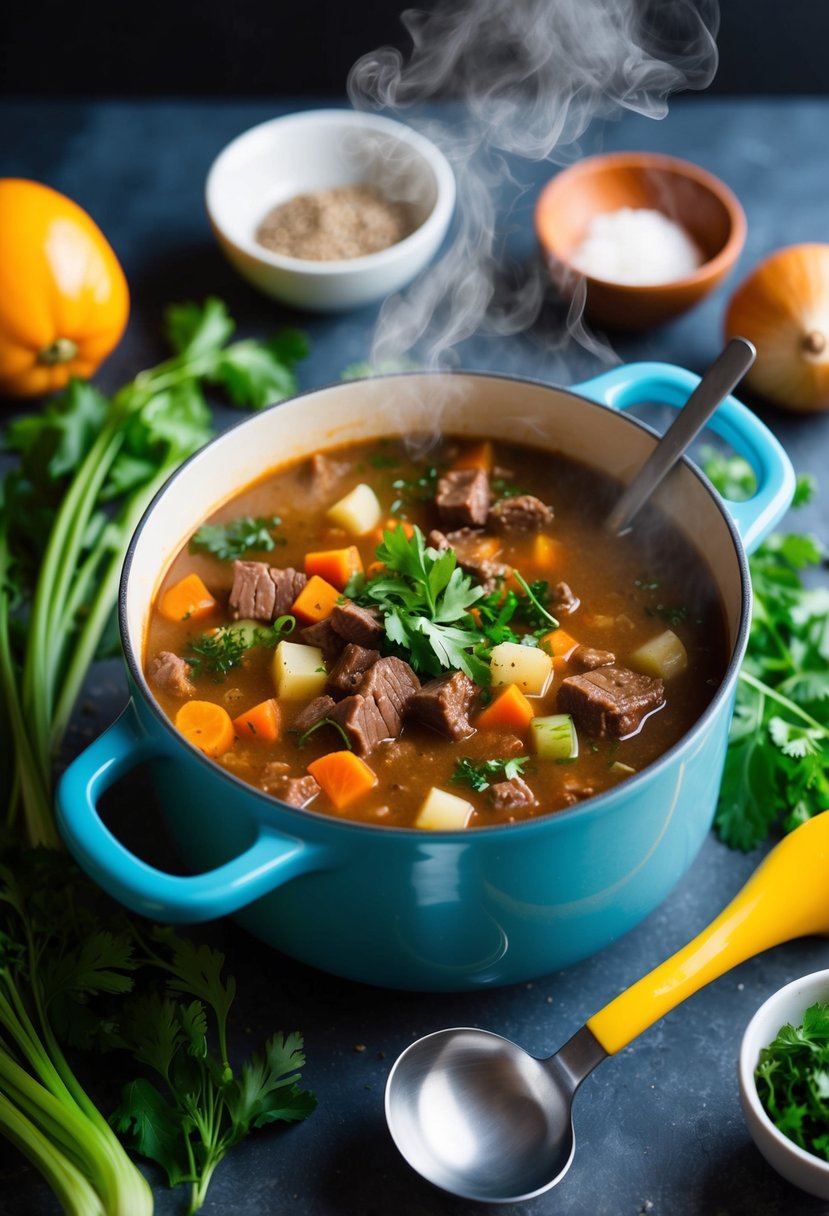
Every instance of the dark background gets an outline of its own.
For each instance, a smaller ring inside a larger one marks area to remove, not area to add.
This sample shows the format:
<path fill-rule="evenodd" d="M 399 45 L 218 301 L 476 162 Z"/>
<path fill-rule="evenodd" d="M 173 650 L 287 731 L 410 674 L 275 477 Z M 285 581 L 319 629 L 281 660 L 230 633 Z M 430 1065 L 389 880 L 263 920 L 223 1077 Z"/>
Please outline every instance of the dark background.
<path fill-rule="evenodd" d="M 11 0 L 0 19 L 0 94 L 23 96 L 166 95 L 278 95 L 343 94 L 349 68 L 359 56 L 382 45 L 396 45 L 405 51 L 410 43 L 398 17 L 407 0 L 183 0 L 142 0 L 132 5 L 119 0 Z M 828 90 L 829 4 L 824 0 L 720 0 L 720 68 L 708 92 L 727 94 L 825 94 Z M 657 13 L 667 0 L 641 0 Z M 442 0 L 429 0 L 414 6 L 427 10 Z"/>

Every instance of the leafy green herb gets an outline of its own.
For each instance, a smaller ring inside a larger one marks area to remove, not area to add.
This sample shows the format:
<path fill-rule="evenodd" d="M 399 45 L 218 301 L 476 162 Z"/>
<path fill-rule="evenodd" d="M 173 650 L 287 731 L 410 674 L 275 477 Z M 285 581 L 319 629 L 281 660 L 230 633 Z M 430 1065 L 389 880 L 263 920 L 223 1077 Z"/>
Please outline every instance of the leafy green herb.
<path fill-rule="evenodd" d="M 251 552 L 271 552 L 277 545 L 286 543 L 285 537 L 274 537 L 273 532 L 282 522 L 279 516 L 264 517 L 239 517 L 225 524 L 202 524 L 191 538 L 189 546 L 191 552 L 205 552 L 222 561 L 242 559 Z"/>
<path fill-rule="evenodd" d="M 513 569 L 513 576 L 522 588 L 524 592 L 524 597 L 518 597 L 517 615 L 532 628 L 548 631 L 559 627 L 559 622 L 548 610 L 544 601 L 548 599 L 549 585 L 545 580 L 538 580 L 529 585 L 518 570 Z"/>
<path fill-rule="evenodd" d="M 481 634 L 468 615 L 468 609 L 482 597 L 483 591 L 457 566 L 455 552 L 450 549 L 440 553 L 427 547 L 421 530 L 416 527 L 409 539 L 402 528 L 386 531 L 376 553 L 385 570 L 376 577 L 346 590 L 361 604 L 378 606 L 383 613 L 387 640 L 403 651 L 415 670 L 435 677 L 445 670 L 461 670 L 479 684 L 489 684 L 489 665 L 471 651 L 481 642 Z"/>
<path fill-rule="evenodd" d="M 723 497 L 735 501 L 745 501 L 756 492 L 756 477 L 750 463 L 741 457 L 733 455 L 729 456 L 709 445 L 704 445 L 700 450 L 700 459 L 703 470 Z"/>
<path fill-rule="evenodd" d="M 340 735 L 347 750 L 352 750 L 352 746 L 351 741 L 347 733 L 340 723 L 330 717 L 325 717 L 316 722 L 298 737 L 297 741 L 297 745 L 300 749 L 304 747 L 308 739 L 320 729 L 327 726 L 334 728 Z"/>
<path fill-rule="evenodd" d="M 490 482 L 492 492 L 495 497 L 501 499 L 521 496 L 525 492 L 517 485 L 508 481 L 502 477 L 493 477 Z"/>
<path fill-rule="evenodd" d="M 817 538 L 794 533 L 770 536 L 749 559 L 755 601 L 747 654 L 740 676 L 715 826 L 719 835 L 728 845 L 749 852 L 776 829 L 791 830 L 829 805 L 829 589 L 804 585 L 802 572 L 825 561 L 825 551 Z M 814 491 L 813 480 L 800 478 L 796 500 L 805 503 Z M 718 487 L 719 469 L 705 469 Z"/>
<path fill-rule="evenodd" d="M 645 609 L 647 615 L 661 618 L 669 625 L 674 626 L 682 623 L 688 618 L 689 610 L 686 606 L 678 606 L 674 607 L 660 604 L 655 606 L 650 606 Z"/>
<path fill-rule="evenodd" d="M 142 1215 L 152 1210 L 151 1192 L 65 1060 L 61 1042 L 92 1043 L 107 1023 L 92 1017 L 85 1003 L 96 991 L 118 998 L 129 987 L 132 958 L 122 939 L 89 920 L 81 922 L 78 907 L 97 890 L 86 878 L 68 882 L 72 866 L 61 853 L 53 806 L 53 768 L 83 681 L 112 618 L 126 543 L 152 496 L 174 469 L 212 435 L 204 385 L 222 385 L 236 404 L 257 408 L 295 389 L 294 364 L 305 351 L 304 339 L 288 333 L 269 343 L 229 342 L 234 326 L 222 302 L 209 299 L 202 308 L 191 304 L 169 310 L 166 320 L 174 357 L 138 375 L 110 400 L 81 380 L 6 429 L 5 446 L 11 466 L 0 487 L 0 784 L 5 834 L 0 899 L 0 1131 L 22 1149 L 47 1180 L 67 1213 Z M 17 883 L 28 862 L 51 854 L 35 845 L 56 851 L 51 882 Z M 46 918 L 38 911 L 47 894 L 71 891 L 74 898 Z M 24 845 L 22 857 L 11 861 L 11 844 Z"/>
<path fill-rule="evenodd" d="M 167 993 L 151 991 L 137 995 L 126 1006 L 120 1029 L 125 1046 L 159 1079 L 155 1083 L 142 1075 L 125 1087 L 111 1122 L 134 1150 L 163 1166 L 172 1186 L 182 1182 L 191 1184 L 190 1214 L 201 1209 L 212 1174 L 230 1149 L 251 1131 L 278 1121 L 293 1122 L 304 1119 L 316 1106 L 315 1096 L 298 1085 L 305 1060 L 301 1035 L 276 1033 L 236 1072 L 230 1065 L 227 1048 L 227 1019 L 235 994 L 235 981 L 222 979 L 224 955 L 203 945 L 198 947 L 165 929 L 156 929 L 147 948 L 147 963 L 168 975 Z"/>
<path fill-rule="evenodd" d="M 270 627 L 252 627 L 247 623 L 223 626 L 217 629 L 203 633 L 199 637 L 189 640 L 184 657 L 190 666 L 193 679 L 208 674 L 217 682 L 222 682 L 229 671 L 241 665 L 248 651 L 255 647 L 274 648 L 282 638 L 292 632 L 297 622 L 292 615 L 283 615 L 276 619 Z"/>
<path fill-rule="evenodd" d="M 469 785 L 473 790 L 480 792 L 485 791 L 498 780 L 509 780 L 521 776 L 524 768 L 529 761 L 529 756 L 506 759 L 497 758 L 479 761 L 475 761 L 465 757 L 458 759 L 450 779 L 453 783 Z"/>
<path fill-rule="evenodd" d="M 761 1051 L 755 1074 L 758 1096 L 775 1126 L 802 1149 L 825 1161 L 829 1161 L 829 1003 L 817 1002 L 806 1009 L 801 1025 L 784 1025 L 772 1043 Z"/>

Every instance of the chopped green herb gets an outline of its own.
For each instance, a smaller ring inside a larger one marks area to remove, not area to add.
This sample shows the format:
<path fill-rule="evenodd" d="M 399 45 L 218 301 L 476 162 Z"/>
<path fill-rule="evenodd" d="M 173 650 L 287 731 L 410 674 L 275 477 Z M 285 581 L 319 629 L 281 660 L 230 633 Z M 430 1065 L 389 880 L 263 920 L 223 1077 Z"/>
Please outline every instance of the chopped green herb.
<path fill-rule="evenodd" d="M 656 590 L 660 585 L 659 580 L 653 579 L 634 579 L 634 584 L 637 588 L 645 590 Z"/>
<path fill-rule="evenodd" d="M 829 1161 L 829 1003 L 818 1002 L 807 1008 L 799 1025 L 785 1024 L 770 1045 L 761 1050 L 755 1077 L 759 1097 L 771 1120 L 779 1130 L 802 1149 L 825 1161 Z"/>
<path fill-rule="evenodd" d="M 483 638 L 467 611 L 484 593 L 457 565 L 455 552 L 450 549 L 440 553 L 427 547 L 421 530 L 415 526 L 412 536 L 407 538 L 402 528 L 386 531 L 375 555 L 386 569 L 354 590 L 355 599 L 364 605 L 377 605 L 383 612 L 387 640 L 403 652 L 415 671 L 436 676 L 447 670 L 462 670 L 477 683 L 487 685 L 490 679 L 489 664 L 472 652 Z"/>
<path fill-rule="evenodd" d="M 332 727 L 340 734 L 347 749 L 352 751 L 352 745 L 349 737 L 342 725 L 332 718 L 326 717 L 315 723 L 299 736 L 297 740 L 297 746 L 302 749 L 310 737 L 323 727 L 328 726 Z"/>
<path fill-rule="evenodd" d="M 525 592 L 525 597 L 518 597 L 517 614 L 532 628 L 537 628 L 545 631 L 559 627 L 559 622 L 549 611 L 545 605 L 549 591 L 549 586 L 546 580 L 538 580 L 529 585 L 518 570 L 513 570 L 513 576 Z"/>
<path fill-rule="evenodd" d="M 418 476 L 410 478 L 398 478 L 392 481 L 392 488 L 397 492 L 397 496 L 392 503 L 389 509 L 392 515 L 399 515 L 405 519 L 405 510 L 415 503 L 432 501 L 435 495 L 437 483 L 440 473 L 436 466 L 429 466 Z"/>
<path fill-rule="evenodd" d="M 270 552 L 279 544 L 287 543 L 284 537 L 274 537 L 273 532 L 282 523 L 279 516 L 257 517 L 244 516 L 233 520 L 226 524 L 203 524 L 192 537 L 189 546 L 191 552 L 205 552 L 222 561 L 228 561 L 240 559 L 253 552 Z"/>
<path fill-rule="evenodd" d="M 474 791 L 483 792 L 498 780 L 509 780 L 521 776 L 524 768 L 529 761 L 528 756 L 505 759 L 498 758 L 477 761 L 464 757 L 457 760 L 450 779 L 453 783 L 469 785 Z"/>
<path fill-rule="evenodd" d="M 224 626 L 212 631 L 203 633 L 197 638 L 189 640 L 184 657 L 191 668 L 192 677 L 197 679 L 203 675 L 210 675 L 215 682 L 222 682 L 229 671 L 241 665 L 247 652 L 254 647 L 274 648 L 281 638 L 291 633 L 297 624 L 293 616 L 285 615 L 276 619 L 271 626 L 253 627 L 247 622 Z"/>
<path fill-rule="evenodd" d="M 688 618 L 689 613 L 689 609 L 684 606 L 673 607 L 659 604 L 653 607 L 647 607 L 645 610 L 647 615 L 660 618 L 670 625 L 673 626 L 680 624 Z"/>
<path fill-rule="evenodd" d="M 507 482 L 505 478 L 501 477 L 493 477 L 490 483 L 493 493 L 496 498 L 508 498 L 521 496 L 524 492 L 519 486 Z"/>

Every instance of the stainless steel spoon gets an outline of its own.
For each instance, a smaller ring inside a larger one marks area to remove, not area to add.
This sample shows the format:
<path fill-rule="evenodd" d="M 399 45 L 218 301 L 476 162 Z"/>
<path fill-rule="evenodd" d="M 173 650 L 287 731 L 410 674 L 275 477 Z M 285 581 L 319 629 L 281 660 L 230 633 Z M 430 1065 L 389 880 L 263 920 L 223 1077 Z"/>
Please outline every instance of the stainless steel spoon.
<path fill-rule="evenodd" d="M 555 1186 L 567 1172 L 576 1151 L 571 1102 L 582 1081 L 603 1060 L 622 1049 L 657 1020 L 710 981 L 763 950 L 805 934 L 829 934 L 829 810 L 807 822 L 776 846 L 727 908 L 690 943 L 601 1009 L 552 1058 L 538 1059 L 503 1037 L 475 1028 L 446 1029 L 417 1040 L 402 1053 L 389 1074 L 385 1097 L 386 1117 L 393 1140 L 408 1163 L 427 1180 L 455 1196 L 487 1203 L 514 1203 L 531 1198 Z"/>
<path fill-rule="evenodd" d="M 755 347 L 745 338 L 737 337 L 730 340 L 717 358 L 704 374 L 700 382 L 612 510 L 605 523 L 606 529 L 617 534 L 623 532 L 630 524 L 634 517 L 686 450 L 721 402 L 736 386 L 754 362 L 756 355 Z"/>

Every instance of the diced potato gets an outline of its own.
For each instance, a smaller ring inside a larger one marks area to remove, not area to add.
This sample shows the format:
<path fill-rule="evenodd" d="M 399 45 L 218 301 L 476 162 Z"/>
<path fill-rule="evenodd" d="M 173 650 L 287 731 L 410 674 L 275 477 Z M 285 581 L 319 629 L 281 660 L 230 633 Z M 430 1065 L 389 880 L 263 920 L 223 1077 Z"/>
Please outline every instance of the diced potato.
<path fill-rule="evenodd" d="M 578 738 L 571 714 L 556 714 L 543 717 L 534 718 L 530 724 L 535 751 L 540 758 L 559 761 L 577 759 L 579 752 Z"/>
<path fill-rule="evenodd" d="M 686 648 L 680 639 L 670 628 L 646 642 L 630 655 L 628 661 L 631 668 L 644 674 L 664 679 L 668 679 L 687 669 L 688 661 Z"/>
<path fill-rule="evenodd" d="M 322 693 L 327 679 L 327 673 L 323 660 L 322 651 L 317 647 L 281 640 L 275 649 L 272 664 L 273 679 L 277 695 L 286 699 L 310 699 Z"/>
<path fill-rule="evenodd" d="M 493 686 L 516 684 L 525 695 L 543 695 L 552 675 L 552 660 L 549 654 L 537 647 L 530 647 L 511 642 L 504 642 L 493 647 L 490 661 Z"/>
<path fill-rule="evenodd" d="M 474 810 L 473 806 L 462 798 L 436 787 L 432 787 L 422 805 L 414 822 L 414 826 L 426 830 L 449 831 L 465 828 Z"/>
<path fill-rule="evenodd" d="M 374 491 L 368 484 L 361 483 L 326 511 L 328 518 L 354 536 L 363 535 L 378 526 L 382 512 L 380 504 Z"/>

